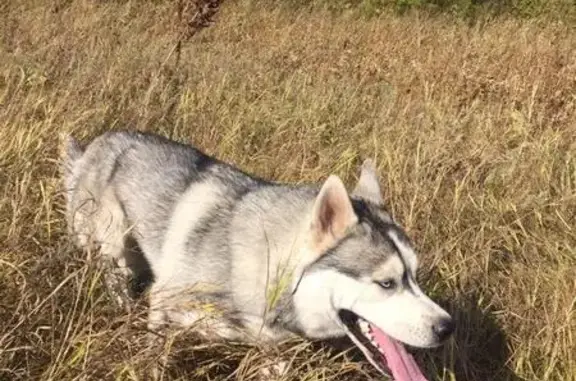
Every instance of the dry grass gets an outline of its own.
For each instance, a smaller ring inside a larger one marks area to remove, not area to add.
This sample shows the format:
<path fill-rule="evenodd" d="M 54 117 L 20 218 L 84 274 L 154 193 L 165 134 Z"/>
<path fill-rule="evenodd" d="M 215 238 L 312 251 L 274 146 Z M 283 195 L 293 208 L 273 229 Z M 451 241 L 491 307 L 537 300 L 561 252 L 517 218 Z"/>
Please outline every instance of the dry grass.
<path fill-rule="evenodd" d="M 155 131 L 196 145 L 261 176 L 284 181 L 319 181 L 333 171 L 352 183 L 360 158 L 373 156 L 378 162 L 385 194 L 397 219 L 403 223 L 415 240 L 424 262 L 421 276 L 428 290 L 458 318 L 457 338 L 442 349 L 418 353 L 433 380 L 576 380 L 576 32 L 561 24 L 501 19 L 474 28 L 449 18 L 387 15 L 369 21 L 354 17 L 263 8 L 245 1 L 224 4 L 215 26 L 205 30 L 183 47 L 179 67 L 174 67 L 174 2 L 77 1 L 16 0 L 0 5 L 0 263 L 0 380 L 146 379 L 146 372 L 161 351 L 146 346 L 142 307 L 128 315 L 115 309 L 102 289 L 99 269 L 69 244 L 61 212 L 57 170 L 58 132 L 69 131 L 85 139 L 115 126 Z M 174 353 L 163 379 L 250 380 L 256 368 L 278 356 L 293 360 L 290 380 L 380 379 L 365 363 L 352 361 L 356 355 L 302 342 L 287 344 L 279 352 L 231 344 L 210 346 L 183 335 L 169 348 Z"/>

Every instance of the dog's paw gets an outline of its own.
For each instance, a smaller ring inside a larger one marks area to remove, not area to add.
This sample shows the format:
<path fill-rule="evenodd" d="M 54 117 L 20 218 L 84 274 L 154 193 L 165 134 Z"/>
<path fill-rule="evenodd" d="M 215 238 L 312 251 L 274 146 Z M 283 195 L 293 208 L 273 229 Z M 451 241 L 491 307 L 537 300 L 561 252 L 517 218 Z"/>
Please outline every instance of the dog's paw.
<path fill-rule="evenodd" d="M 279 381 L 283 379 L 287 374 L 289 369 L 289 365 L 288 361 L 276 361 L 278 362 L 271 363 L 267 365 L 260 369 L 256 378 L 257 381 Z"/>

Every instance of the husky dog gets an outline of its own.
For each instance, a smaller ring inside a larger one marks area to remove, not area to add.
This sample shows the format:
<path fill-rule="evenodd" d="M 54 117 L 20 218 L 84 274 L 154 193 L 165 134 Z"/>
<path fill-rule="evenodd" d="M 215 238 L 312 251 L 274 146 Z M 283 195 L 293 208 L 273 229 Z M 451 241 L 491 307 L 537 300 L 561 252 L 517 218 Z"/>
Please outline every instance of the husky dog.
<path fill-rule="evenodd" d="M 311 339 L 326 339 L 347 335 L 379 371 L 391 374 L 397 381 L 426 380 L 403 344 L 422 348 L 438 346 L 451 335 L 455 325 L 450 316 L 422 292 L 416 282 L 418 259 L 405 233 L 384 208 L 375 168 L 371 161 L 364 162 L 359 180 L 354 190 L 349 194 L 339 177 L 331 174 L 321 186 L 298 186 L 274 183 L 251 176 L 190 146 L 148 133 L 116 131 L 99 136 L 83 149 L 74 138 L 67 137 L 64 165 L 68 224 L 80 247 L 96 246 L 124 272 L 137 268 L 130 242 L 135 242 L 155 277 L 149 291 L 149 327 L 155 331 L 169 324 L 184 327 L 195 325 L 205 335 L 212 338 L 274 342 L 296 335 Z"/>

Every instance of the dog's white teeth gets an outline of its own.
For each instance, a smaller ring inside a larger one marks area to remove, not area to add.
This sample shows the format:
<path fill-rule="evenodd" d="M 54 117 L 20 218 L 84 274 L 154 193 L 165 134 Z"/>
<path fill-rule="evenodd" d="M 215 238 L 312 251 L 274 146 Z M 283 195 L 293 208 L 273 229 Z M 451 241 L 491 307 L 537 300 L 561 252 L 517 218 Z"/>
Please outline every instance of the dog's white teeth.
<path fill-rule="evenodd" d="M 375 348 L 376 348 L 382 353 L 383 353 L 382 349 L 379 344 L 376 340 L 368 324 L 367 323 L 365 328 L 361 323 L 360 325 L 361 329 L 365 336 Z"/>
<path fill-rule="evenodd" d="M 360 320 L 358 324 L 361 330 L 364 335 L 375 348 L 381 353 L 383 353 L 383 351 L 378 342 L 376 341 L 370 325 L 369 324 L 369 323 L 363 320 Z"/>
<path fill-rule="evenodd" d="M 359 326 L 361 330 L 364 334 L 370 334 L 370 329 L 369 324 L 365 321 L 360 321 L 359 324 Z"/>

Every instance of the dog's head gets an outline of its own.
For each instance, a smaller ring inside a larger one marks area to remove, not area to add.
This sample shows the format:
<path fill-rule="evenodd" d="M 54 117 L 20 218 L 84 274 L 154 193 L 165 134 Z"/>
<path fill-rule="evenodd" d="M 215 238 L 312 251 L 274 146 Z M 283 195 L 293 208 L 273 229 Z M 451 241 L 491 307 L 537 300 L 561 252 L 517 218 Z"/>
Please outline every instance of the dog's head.
<path fill-rule="evenodd" d="M 347 334 L 362 351 L 373 365 L 384 373 L 391 371 L 397 380 L 421 380 L 423 377 L 401 343 L 417 347 L 437 347 L 451 335 L 454 325 L 450 315 L 423 293 L 416 282 L 417 257 L 405 233 L 392 219 L 383 207 L 379 184 L 374 167 L 370 161 L 365 161 L 358 184 L 350 196 L 338 176 L 330 176 L 321 188 L 311 211 L 308 233 L 306 260 L 294 283 L 294 298 L 302 329 L 308 337 L 324 338 Z"/>

